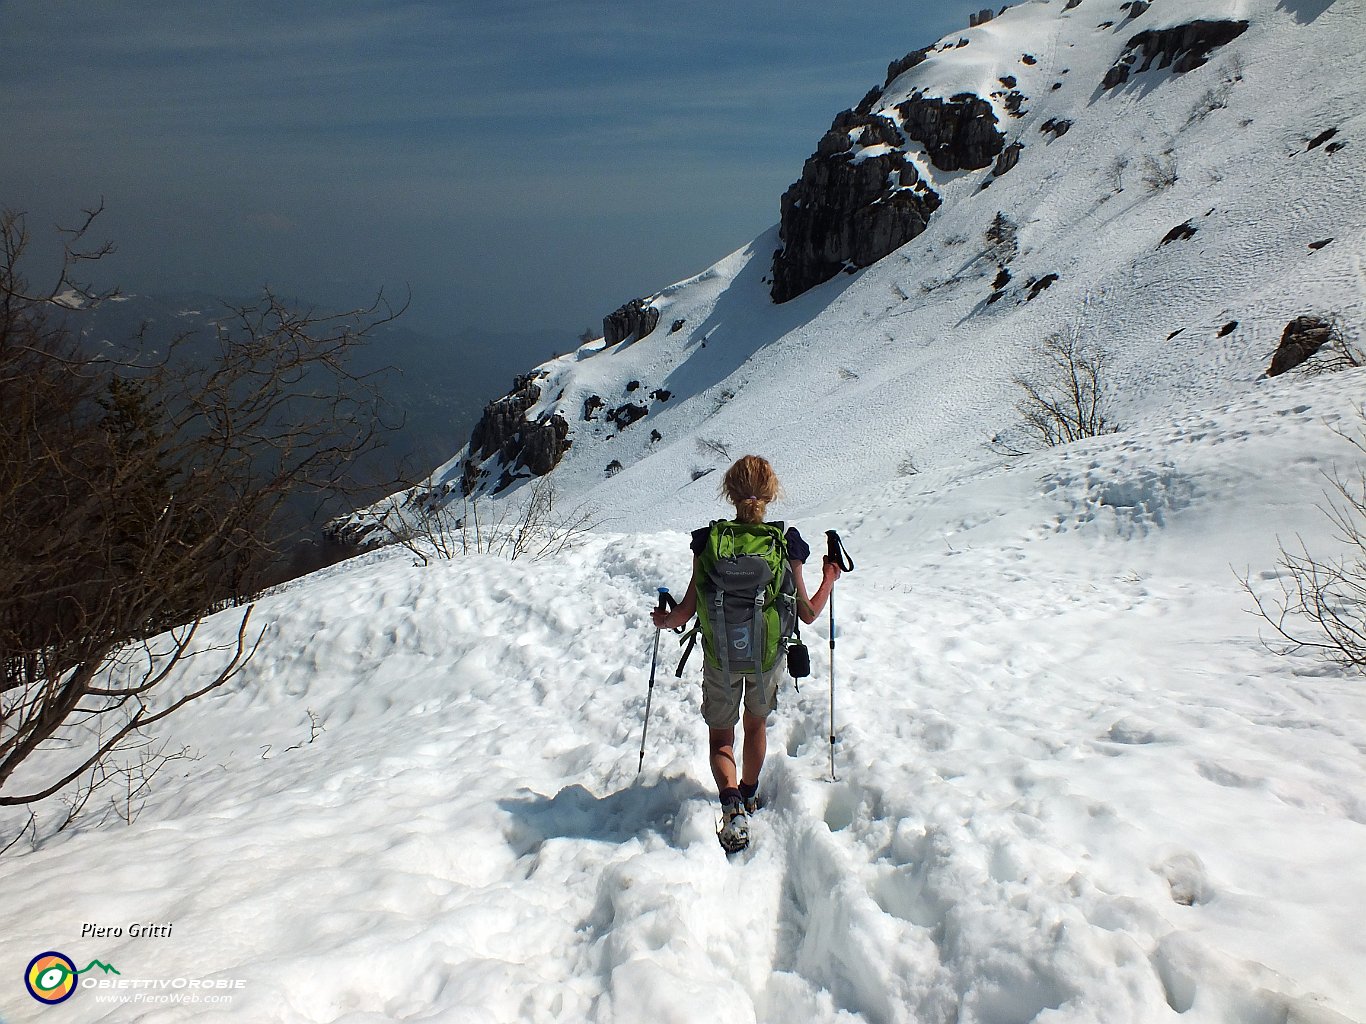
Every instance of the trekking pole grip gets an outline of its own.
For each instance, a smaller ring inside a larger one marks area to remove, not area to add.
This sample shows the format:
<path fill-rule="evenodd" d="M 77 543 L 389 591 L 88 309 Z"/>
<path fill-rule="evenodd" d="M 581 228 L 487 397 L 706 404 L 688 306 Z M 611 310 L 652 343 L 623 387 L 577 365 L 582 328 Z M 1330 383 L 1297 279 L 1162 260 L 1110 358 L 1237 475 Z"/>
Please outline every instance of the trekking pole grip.
<path fill-rule="evenodd" d="M 836 565 L 844 572 L 851 572 L 855 569 L 853 562 L 835 530 L 827 530 L 826 534 L 827 538 L 827 560 Z"/>

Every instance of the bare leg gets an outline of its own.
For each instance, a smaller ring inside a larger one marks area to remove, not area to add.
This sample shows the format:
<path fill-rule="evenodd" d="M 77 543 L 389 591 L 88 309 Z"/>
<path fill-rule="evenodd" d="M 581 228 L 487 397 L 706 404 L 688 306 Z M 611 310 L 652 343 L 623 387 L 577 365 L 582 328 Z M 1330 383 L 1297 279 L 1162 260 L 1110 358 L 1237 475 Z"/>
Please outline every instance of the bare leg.
<path fill-rule="evenodd" d="M 756 717 L 745 711 L 742 720 L 744 728 L 743 751 L 743 780 L 748 787 L 757 784 L 766 755 L 766 736 L 767 718 Z"/>
<path fill-rule="evenodd" d="M 709 729 L 709 745 L 711 769 L 719 792 L 728 789 L 732 789 L 738 787 L 736 758 L 734 751 L 735 729 L 731 727 L 722 729 L 715 728 Z M 747 764 L 749 757 L 748 753 L 749 735 L 747 730 L 745 744 Z"/>

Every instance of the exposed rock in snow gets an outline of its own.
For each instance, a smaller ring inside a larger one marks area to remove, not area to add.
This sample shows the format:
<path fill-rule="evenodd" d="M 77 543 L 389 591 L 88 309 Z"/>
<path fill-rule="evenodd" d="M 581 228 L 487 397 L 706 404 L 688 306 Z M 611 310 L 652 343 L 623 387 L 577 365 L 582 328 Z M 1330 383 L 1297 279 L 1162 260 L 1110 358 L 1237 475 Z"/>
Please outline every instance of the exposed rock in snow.
<path fill-rule="evenodd" d="M 1287 324 L 1267 372 L 1268 377 L 1277 376 L 1305 362 L 1321 348 L 1331 342 L 1333 332 L 1332 325 L 1317 316 L 1299 316 Z"/>
<path fill-rule="evenodd" d="M 660 316 L 659 310 L 651 304 L 649 299 L 641 298 L 628 302 L 604 318 L 603 327 L 605 345 L 610 347 L 628 340 L 638 340 L 652 333 L 658 323 Z"/>
<path fill-rule="evenodd" d="M 843 268 L 869 266 L 922 232 L 941 199 L 923 183 L 915 166 L 899 148 L 903 140 L 898 128 L 885 116 L 841 112 L 804 166 L 802 177 L 783 196 L 780 235 L 784 246 L 773 256 L 772 300 L 780 304 L 837 275 Z"/>
<path fill-rule="evenodd" d="M 540 401 L 542 392 L 533 375 L 525 375 L 517 378 L 510 393 L 488 404 L 473 431 L 462 475 L 462 492 L 470 494 L 489 471 L 483 465 L 496 456 L 504 470 L 494 490 L 501 490 L 510 484 L 517 469 L 524 468 L 534 475 L 543 476 L 555 467 L 568 449 L 568 422 L 556 412 L 529 421 L 525 414 Z"/>
<path fill-rule="evenodd" d="M 962 93 L 948 100 L 918 95 L 895 106 L 906 136 L 924 145 L 934 165 L 944 171 L 971 170 L 983 169 L 990 165 L 1005 147 L 1005 138 L 998 129 L 994 109 L 989 101 L 969 93 Z"/>
<path fill-rule="evenodd" d="M 1217 21 L 1196 20 L 1179 26 L 1142 32 L 1129 40 L 1126 51 L 1106 74 L 1102 82 L 1103 88 L 1111 89 L 1127 81 L 1139 56 L 1143 56 L 1143 63 L 1136 69 L 1140 73 L 1149 69 L 1156 59 L 1159 68 L 1171 67 L 1175 73 L 1184 73 L 1205 64 L 1213 50 L 1225 45 L 1244 33 L 1250 24 L 1246 21 L 1221 20 Z"/>

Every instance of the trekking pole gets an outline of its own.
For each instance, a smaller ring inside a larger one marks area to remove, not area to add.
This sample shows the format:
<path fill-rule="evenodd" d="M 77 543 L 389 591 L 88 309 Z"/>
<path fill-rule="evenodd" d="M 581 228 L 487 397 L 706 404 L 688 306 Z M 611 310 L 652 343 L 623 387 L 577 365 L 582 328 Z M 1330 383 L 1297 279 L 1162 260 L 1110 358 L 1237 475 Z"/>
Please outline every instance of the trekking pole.
<path fill-rule="evenodd" d="M 834 593 L 832 588 L 829 599 L 830 694 L 829 731 L 830 772 L 832 781 L 837 781 L 835 765 L 835 745 L 836 739 L 835 716 L 835 662 L 836 630 L 834 608 Z M 843 572 L 853 572 L 854 565 L 838 536 L 835 530 L 826 531 L 827 541 L 827 551 L 826 560 L 840 567 Z"/>
<path fill-rule="evenodd" d="M 657 659 L 661 630 L 657 630 L 654 642 L 647 695 L 647 700 L 637 772 L 638 775 L 643 768 L 647 731 L 656 673 Z M 677 605 L 666 587 L 658 588 L 659 599 L 657 607 L 660 610 L 671 610 Z"/>

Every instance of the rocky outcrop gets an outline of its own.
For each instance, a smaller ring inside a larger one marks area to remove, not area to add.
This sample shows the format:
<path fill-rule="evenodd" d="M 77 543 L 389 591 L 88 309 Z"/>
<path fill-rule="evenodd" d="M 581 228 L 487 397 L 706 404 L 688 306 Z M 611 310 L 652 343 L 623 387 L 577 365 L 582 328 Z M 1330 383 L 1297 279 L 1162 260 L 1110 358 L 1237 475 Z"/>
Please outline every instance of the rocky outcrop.
<path fill-rule="evenodd" d="M 616 425 L 618 431 L 622 431 L 648 414 L 647 406 L 635 403 L 626 403 L 621 406 L 611 410 L 606 414 L 606 418 Z"/>
<path fill-rule="evenodd" d="M 888 67 L 886 78 L 884 86 L 890 86 L 893 81 L 902 74 L 926 60 L 929 55 L 934 52 L 934 47 L 932 46 L 909 52 L 903 57 L 891 62 Z"/>
<path fill-rule="evenodd" d="M 659 310 L 650 304 L 649 299 L 637 299 L 625 304 L 603 319 L 603 334 L 606 347 L 610 347 L 628 340 L 638 340 L 650 334 L 658 324 L 660 316 Z"/>
<path fill-rule="evenodd" d="M 534 476 L 545 476 L 556 466 L 570 446 L 568 423 L 557 413 L 543 415 L 534 420 L 528 420 L 525 415 L 541 398 L 541 389 L 530 374 L 517 377 L 509 394 L 486 405 L 481 418 L 473 430 L 462 474 L 462 492 L 469 496 L 488 474 L 485 464 L 496 455 L 505 471 L 494 489 L 499 491 L 511 483 L 517 470 L 523 468 Z"/>
<path fill-rule="evenodd" d="M 780 237 L 784 246 L 774 254 L 771 296 L 776 303 L 785 302 L 846 269 L 868 266 L 924 231 L 931 213 L 940 205 L 940 198 L 922 182 L 914 166 L 899 149 L 885 148 L 867 155 L 867 147 L 900 145 L 901 139 L 894 125 L 885 117 L 844 112 L 821 141 L 815 154 L 806 161 L 801 179 L 784 194 L 781 205 Z"/>
<path fill-rule="evenodd" d="M 991 102 L 969 93 L 956 95 L 948 100 L 917 95 L 897 105 L 895 109 L 906 137 L 924 145 L 935 167 L 947 171 L 983 169 L 991 165 L 1005 147 L 1005 136 L 997 130 L 997 120 Z"/>
<path fill-rule="evenodd" d="M 922 144 L 934 166 L 944 171 L 977 170 L 992 166 L 1007 148 L 990 101 L 971 94 L 959 94 L 947 100 L 918 94 L 894 107 L 896 121 L 886 115 L 847 110 L 839 115 L 804 166 L 801 179 L 782 198 L 780 235 L 783 245 L 774 255 L 771 295 L 776 303 L 784 302 L 846 270 L 866 267 L 892 252 L 924 231 L 941 198 L 922 179 L 903 149 L 910 141 Z M 889 81 L 925 57 L 921 50 L 888 67 Z M 1007 159 L 1001 173 L 1012 165 Z"/>
<path fill-rule="evenodd" d="M 1043 133 L 1052 135 L 1055 140 L 1068 132 L 1072 126 L 1072 121 L 1065 119 L 1050 119 L 1041 125 L 1039 130 Z"/>
<path fill-rule="evenodd" d="M 1218 21 L 1197 20 L 1183 25 L 1143 32 L 1129 39 L 1125 52 L 1107 72 L 1102 82 L 1104 89 L 1115 88 L 1128 80 L 1131 73 L 1147 71 L 1156 62 L 1160 69 L 1171 68 L 1174 73 L 1185 73 L 1206 63 L 1213 50 L 1227 44 L 1245 32 L 1249 23 L 1245 21 L 1222 20 Z M 1135 68 L 1140 57 L 1143 63 Z"/>
<path fill-rule="evenodd" d="M 783 247 L 774 254 L 771 294 L 774 302 L 782 303 L 849 268 L 869 266 L 923 231 L 940 201 L 900 150 L 905 138 L 888 117 L 846 111 L 840 114 L 805 164 L 801 178 L 782 197 L 780 232 Z"/>
<path fill-rule="evenodd" d="M 1005 147 L 998 157 L 992 171 L 993 175 L 997 177 L 1003 175 L 1012 169 L 1018 164 L 1023 147 L 1022 143 L 1017 141 Z"/>
<path fill-rule="evenodd" d="M 1197 227 L 1188 220 L 1170 230 L 1158 244 L 1158 248 L 1175 242 L 1187 240 L 1195 236 L 1198 231 Z"/>
<path fill-rule="evenodd" d="M 1267 371 L 1267 376 L 1272 377 L 1282 374 L 1305 362 L 1321 348 L 1333 341 L 1333 326 L 1328 322 L 1315 316 L 1302 316 L 1294 319 L 1285 328 L 1280 342 Z"/>

